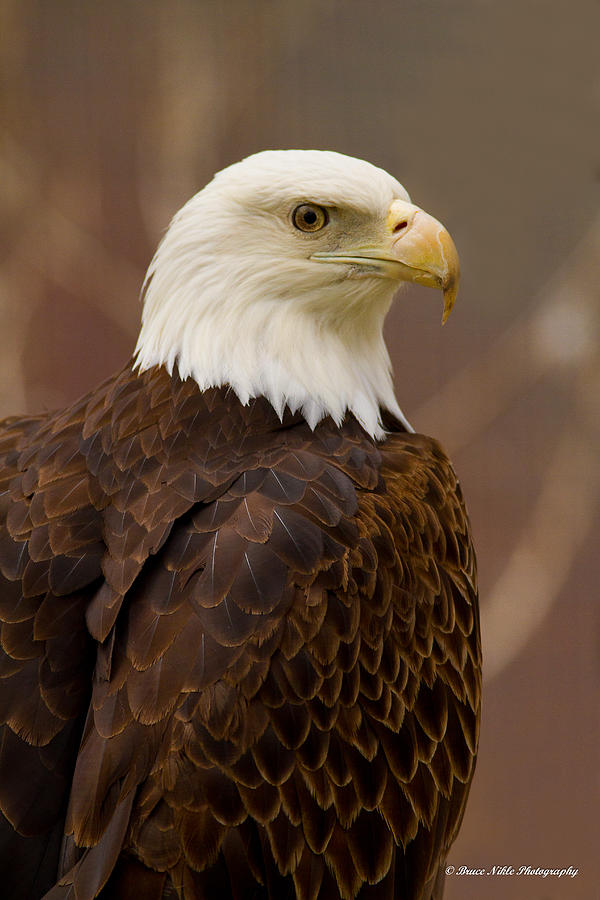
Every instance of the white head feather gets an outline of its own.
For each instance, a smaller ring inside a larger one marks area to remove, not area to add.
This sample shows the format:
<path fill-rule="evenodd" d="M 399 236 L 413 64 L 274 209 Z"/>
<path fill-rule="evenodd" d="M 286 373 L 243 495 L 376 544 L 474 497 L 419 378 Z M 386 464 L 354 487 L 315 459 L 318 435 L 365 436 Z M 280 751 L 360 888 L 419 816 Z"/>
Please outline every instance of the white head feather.
<path fill-rule="evenodd" d="M 182 379 L 191 376 L 202 389 L 229 384 L 244 405 L 251 397 L 266 396 L 280 416 L 286 406 L 301 411 L 311 427 L 328 414 L 339 424 L 350 410 L 368 433 L 377 439 L 383 436 L 379 408 L 389 409 L 408 426 L 394 396 L 389 356 L 382 335 L 383 322 L 399 283 L 380 277 L 362 267 L 325 265 L 311 259 L 312 254 L 372 242 L 395 198 L 409 199 L 405 189 L 388 173 L 368 163 L 332 152 L 291 150 L 260 152 L 220 172 L 176 214 L 150 265 L 146 279 L 142 326 L 136 350 L 140 371 L 159 365 L 177 369 Z M 320 231 L 306 234 L 293 226 L 292 211 L 305 201 L 330 208 L 330 222 Z"/>

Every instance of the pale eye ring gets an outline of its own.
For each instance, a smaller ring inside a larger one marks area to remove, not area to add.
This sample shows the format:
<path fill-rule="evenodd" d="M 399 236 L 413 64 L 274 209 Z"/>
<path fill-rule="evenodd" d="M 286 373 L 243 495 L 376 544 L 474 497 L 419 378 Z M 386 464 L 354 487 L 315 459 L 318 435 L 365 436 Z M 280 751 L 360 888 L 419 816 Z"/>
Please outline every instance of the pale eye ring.
<path fill-rule="evenodd" d="M 294 226 L 301 231 L 311 233 L 321 230 L 329 222 L 329 217 L 326 209 L 316 204 L 308 203 L 303 203 L 295 208 L 292 215 L 292 221 Z"/>

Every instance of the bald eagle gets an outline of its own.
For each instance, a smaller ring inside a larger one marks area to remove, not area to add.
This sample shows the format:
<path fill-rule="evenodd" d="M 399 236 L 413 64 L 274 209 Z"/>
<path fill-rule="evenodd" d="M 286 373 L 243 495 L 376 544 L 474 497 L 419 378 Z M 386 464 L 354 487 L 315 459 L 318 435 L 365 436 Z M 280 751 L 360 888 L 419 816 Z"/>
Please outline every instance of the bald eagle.
<path fill-rule="evenodd" d="M 144 287 L 143 320 L 135 357 L 123 370 L 62 412 L 5 420 L 0 427 L 0 858 L 2 895 L 17 900 L 272 898 L 279 900 L 429 900 L 442 897 L 445 858 L 460 825 L 475 764 L 480 702 L 480 650 L 474 555 L 464 503 L 452 466 L 436 441 L 413 432 L 396 401 L 381 327 L 400 281 L 442 288 L 447 317 L 457 292 L 459 259 L 443 225 L 413 204 L 398 180 L 366 162 L 322 151 L 265 151 L 223 170 L 175 216 L 151 263 Z"/>

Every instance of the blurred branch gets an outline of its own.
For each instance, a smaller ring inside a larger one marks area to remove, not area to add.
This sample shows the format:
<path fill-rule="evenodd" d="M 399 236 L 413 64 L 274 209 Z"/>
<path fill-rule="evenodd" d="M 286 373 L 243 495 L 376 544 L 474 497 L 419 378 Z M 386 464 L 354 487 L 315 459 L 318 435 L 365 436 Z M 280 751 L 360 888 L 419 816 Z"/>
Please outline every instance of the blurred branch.
<path fill-rule="evenodd" d="M 488 682 L 503 670 L 526 645 L 560 595 L 577 556 L 592 528 L 600 499 L 600 471 L 597 460 L 597 451 L 591 445 L 589 432 L 574 427 L 565 431 L 557 444 L 554 455 L 546 471 L 543 485 L 537 500 L 517 538 L 513 551 L 484 605 L 482 614 L 483 622 L 484 673 Z"/>
<path fill-rule="evenodd" d="M 31 207 L 36 213 L 28 217 L 13 251 L 13 257 L 35 272 L 67 290 L 79 300 L 90 302 L 116 323 L 123 331 L 133 334 L 132 304 L 106 301 L 120 295 L 124 298 L 138 296 L 144 273 L 124 257 L 107 250 L 95 236 L 48 202 L 36 190 L 35 179 L 28 179 L 24 173 L 32 171 L 32 165 L 28 166 L 20 148 L 14 147 L 11 156 L 20 161 L 14 164 L 8 156 L 6 152 L 0 156 L 0 181 L 11 186 L 11 194 L 18 194 L 22 205 Z"/>
<path fill-rule="evenodd" d="M 436 394 L 423 403 L 410 417 L 424 433 L 436 433 L 436 424 L 444 421 L 444 445 L 452 457 L 473 441 L 510 406 L 511 402 L 558 367 L 576 369 L 593 350 L 594 334 L 598 334 L 598 260 L 600 256 L 600 216 L 586 235 L 522 316 L 518 319 L 483 352 L 444 384 Z M 460 405 L 460 416 L 448 419 L 447 409 L 456 408 L 457 398 Z"/>
<path fill-rule="evenodd" d="M 446 442 L 452 455 L 474 441 L 519 395 L 531 389 L 539 379 L 570 368 L 576 372 L 572 413 L 568 425 L 558 434 L 553 456 L 545 471 L 539 495 L 515 541 L 514 548 L 482 609 L 485 676 L 489 682 L 520 653 L 560 595 L 579 551 L 588 536 L 600 503 L 600 467 L 598 461 L 600 410 L 600 356 L 594 336 L 598 334 L 598 300 L 597 261 L 600 256 L 600 217 L 545 291 L 541 293 L 526 315 L 499 338 L 492 347 L 447 383 L 441 391 L 423 405 L 414 417 L 427 432 L 428 424 L 440 420 L 445 410 L 460 398 L 461 418 L 446 424 Z"/>

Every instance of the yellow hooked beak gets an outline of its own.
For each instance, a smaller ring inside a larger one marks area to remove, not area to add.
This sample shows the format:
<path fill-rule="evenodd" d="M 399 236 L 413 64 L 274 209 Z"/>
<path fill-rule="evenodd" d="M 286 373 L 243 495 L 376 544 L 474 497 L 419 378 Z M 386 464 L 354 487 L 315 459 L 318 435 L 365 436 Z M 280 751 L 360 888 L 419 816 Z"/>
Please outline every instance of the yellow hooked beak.
<path fill-rule="evenodd" d="M 456 298 L 460 273 L 458 254 L 452 238 L 441 223 L 418 207 L 402 199 L 395 199 L 390 205 L 386 219 L 384 236 L 378 245 L 346 251 L 341 250 L 328 253 L 315 253 L 311 258 L 318 260 L 366 266 L 375 274 L 399 280 L 413 282 L 426 286 L 442 289 L 444 298 L 443 323 L 447 320 Z"/>

